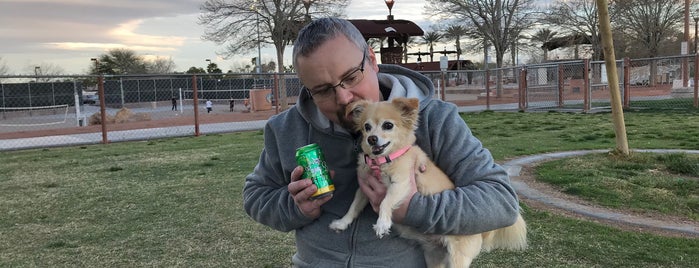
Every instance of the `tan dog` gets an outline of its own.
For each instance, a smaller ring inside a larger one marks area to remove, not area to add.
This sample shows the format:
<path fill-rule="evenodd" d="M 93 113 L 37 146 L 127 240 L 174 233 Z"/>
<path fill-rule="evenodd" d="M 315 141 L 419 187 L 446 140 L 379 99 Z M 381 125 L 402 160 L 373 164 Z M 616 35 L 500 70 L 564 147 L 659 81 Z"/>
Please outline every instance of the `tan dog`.
<path fill-rule="evenodd" d="M 359 101 L 348 107 L 347 114 L 351 113 L 357 130 L 364 136 L 361 146 L 365 154 L 359 157 L 358 177 L 363 179 L 370 175 L 381 177 L 382 182 L 388 187 L 386 195 L 380 206 L 378 220 L 374 226 L 377 236 L 382 237 L 389 233 L 392 225 L 392 212 L 407 195 L 410 188 L 410 175 L 415 172 L 416 165 L 421 170 L 415 174 L 417 190 L 425 196 L 456 188 L 453 183 L 427 156 L 415 143 L 416 139 L 414 132 L 418 125 L 418 99 L 398 98 L 388 102 L 379 102 Z M 403 237 L 419 241 L 424 249 L 426 263 L 430 267 L 468 267 L 481 250 L 489 251 L 496 248 L 514 249 L 525 249 L 527 245 L 526 238 L 526 224 L 520 215 L 515 223 L 511 226 L 475 235 L 428 235 L 416 232 L 412 228 L 396 224 L 397 229 Z M 359 214 L 368 203 L 368 199 L 359 188 L 348 212 L 343 218 L 334 221 L 330 224 L 330 228 L 337 231 L 345 230 Z"/>

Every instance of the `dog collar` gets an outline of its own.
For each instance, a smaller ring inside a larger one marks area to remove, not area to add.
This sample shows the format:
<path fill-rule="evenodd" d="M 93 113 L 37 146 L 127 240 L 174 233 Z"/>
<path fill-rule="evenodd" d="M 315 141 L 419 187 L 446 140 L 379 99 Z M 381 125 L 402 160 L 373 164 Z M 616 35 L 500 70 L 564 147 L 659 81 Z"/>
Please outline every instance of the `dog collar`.
<path fill-rule="evenodd" d="M 380 167 L 382 164 L 389 163 L 406 153 L 413 145 L 409 145 L 405 147 L 398 150 L 393 153 L 386 156 L 374 159 L 370 158 L 368 154 L 365 154 L 365 162 L 372 170 L 376 178 L 380 178 Z"/>

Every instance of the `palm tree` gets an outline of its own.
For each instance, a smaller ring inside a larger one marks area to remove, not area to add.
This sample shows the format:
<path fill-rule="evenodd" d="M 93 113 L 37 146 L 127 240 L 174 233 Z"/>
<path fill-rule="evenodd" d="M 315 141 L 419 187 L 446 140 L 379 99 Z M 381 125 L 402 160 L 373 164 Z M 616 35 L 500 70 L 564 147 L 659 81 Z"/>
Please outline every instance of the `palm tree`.
<path fill-rule="evenodd" d="M 429 46 L 430 58 L 430 62 L 434 61 L 433 58 L 434 49 L 433 48 L 434 44 L 436 43 L 443 37 L 442 34 L 437 31 L 429 31 L 425 33 L 426 34 L 422 37 L 423 41 L 423 44 L 425 44 Z"/>
<path fill-rule="evenodd" d="M 544 55 L 544 61 L 548 60 L 548 49 L 544 46 L 543 45 L 544 44 L 552 40 L 558 33 L 547 28 L 542 28 L 544 29 L 539 29 L 530 39 L 531 41 L 539 43 L 539 42 L 542 44 L 541 48 L 542 48 Z"/>
<path fill-rule="evenodd" d="M 460 56 L 462 53 L 460 42 L 461 38 L 462 37 L 466 36 L 469 32 L 464 26 L 460 25 L 449 25 L 444 31 L 444 37 L 448 39 L 449 40 L 454 40 L 455 42 L 456 51 L 457 55 L 457 61 L 460 60 Z"/>

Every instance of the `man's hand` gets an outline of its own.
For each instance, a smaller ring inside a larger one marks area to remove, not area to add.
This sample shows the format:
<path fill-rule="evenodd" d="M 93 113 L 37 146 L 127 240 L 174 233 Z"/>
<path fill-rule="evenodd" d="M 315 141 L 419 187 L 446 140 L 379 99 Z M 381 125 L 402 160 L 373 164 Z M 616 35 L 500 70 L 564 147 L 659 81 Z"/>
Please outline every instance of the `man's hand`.
<path fill-rule="evenodd" d="M 291 172 L 291 182 L 288 186 L 288 190 L 292 197 L 296 205 L 305 216 L 312 219 L 315 219 L 319 217 L 322 211 L 321 206 L 322 205 L 332 198 L 332 194 L 323 197 L 319 199 L 311 200 L 309 199 L 317 190 L 317 188 L 310 179 L 301 179 L 301 175 L 303 174 L 303 167 L 298 166 Z M 332 178 L 335 172 L 331 172 L 331 176 Z"/>
<path fill-rule="evenodd" d="M 385 197 L 388 188 L 381 182 L 381 178 L 375 178 L 371 172 L 366 178 L 362 177 L 358 178 L 360 188 L 368 198 L 373 210 L 378 213 L 381 203 Z M 406 196 L 392 214 L 392 220 L 397 223 L 401 223 L 405 216 L 406 215 L 409 203 L 413 195 L 417 193 L 417 189 L 415 181 L 415 174 L 419 172 L 421 173 L 425 171 L 425 165 L 417 163 L 416 159 L 409 168 L 415 171 L 411 173 L 410 179 L 410 190 Z"/>

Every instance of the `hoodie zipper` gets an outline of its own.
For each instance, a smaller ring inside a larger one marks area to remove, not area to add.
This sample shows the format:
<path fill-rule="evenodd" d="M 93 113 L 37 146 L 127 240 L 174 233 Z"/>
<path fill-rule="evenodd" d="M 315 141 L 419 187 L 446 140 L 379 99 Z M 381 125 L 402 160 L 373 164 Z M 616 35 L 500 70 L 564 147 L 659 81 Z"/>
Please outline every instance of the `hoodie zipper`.
<path fill-rule="evenodd" d="M 347 267 L 354 267 L 353 258 L 354 260 L 353 256 L 355 255 L 356 242 L 356 237 L 358 234 L 358 225 L 359 218 L 358 218 L 351 224 L 352 226 L 352 231 L 350 236 L 349 245 L 349 257 L 347 263 Z"/>

